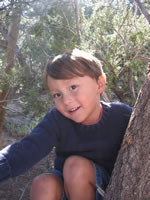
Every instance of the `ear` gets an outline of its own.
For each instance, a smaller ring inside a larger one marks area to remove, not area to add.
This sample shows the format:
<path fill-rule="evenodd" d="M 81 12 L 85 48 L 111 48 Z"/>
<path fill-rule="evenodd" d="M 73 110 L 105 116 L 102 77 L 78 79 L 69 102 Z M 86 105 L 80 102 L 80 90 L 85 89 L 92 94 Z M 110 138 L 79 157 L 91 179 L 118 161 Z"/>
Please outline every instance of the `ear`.
<path fill-rule="evenodd" d="M 97 81 L 98 87 L 98 93 L 101 94 L 104 92 L 105 88 L 106 81 L 106 77 L 103 75 L 99 76 L 99 77 Z"/>

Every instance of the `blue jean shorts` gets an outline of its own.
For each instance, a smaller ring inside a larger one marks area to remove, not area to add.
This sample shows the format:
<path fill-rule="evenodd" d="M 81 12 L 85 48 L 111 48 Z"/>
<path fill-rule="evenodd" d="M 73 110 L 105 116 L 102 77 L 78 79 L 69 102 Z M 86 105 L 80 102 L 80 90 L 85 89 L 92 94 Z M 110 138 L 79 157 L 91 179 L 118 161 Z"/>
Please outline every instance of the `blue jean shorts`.
<path fill-rule="evenodd" d="M 96 200 L 103 200 L 103 196 L 106 188 L 109 182 L 110 178 L 108 174 L 107 173 L 104 168 L 100 167 L 100 166 L 93 162 L 94 170 L 95 168 L 96 180 Z M 50 173 L 57 175 L 59 178 L 60 176 L 60 178 L 63 184 L 63 177 L 62 173 L 58 170 L 54 169 L 56 170 L 54 170 Z M 67 198 L 65 194 L 65 192 L 63 192 L 62 200 L 67 200 Z"/>

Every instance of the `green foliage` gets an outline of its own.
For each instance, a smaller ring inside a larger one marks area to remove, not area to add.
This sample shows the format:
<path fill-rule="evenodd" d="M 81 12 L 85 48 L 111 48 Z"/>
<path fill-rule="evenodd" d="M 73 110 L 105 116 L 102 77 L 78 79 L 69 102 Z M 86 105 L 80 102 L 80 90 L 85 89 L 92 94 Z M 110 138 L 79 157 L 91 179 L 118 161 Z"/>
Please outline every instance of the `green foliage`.
<path fill-rule="evenodd" d="M 116 4 L 114 1 L 111 5 L 109 1 L 103 1 L 93 4 L 93 11 L 90 15 L 85 17 L 83 23 L 85 32 L 83 32 L 84 37 L 83 38 L 82 43 L 87 44 L 86 48 L 90 49 L 102 61 L 104 69 L 106 73 L 107 77 L 107 91 L 111 92 L 110 98 L 114 99 L 115 98 L 133 105 L 136 99 L 136 97 L 144 79 L 146 68 L 146 63 L 135 59 L 140 55 L 149 55 L 147 50 L 150 39 L 149 37 L 150 33 L 148 24 L 145 18 L 141 15 L 136 15 L 136 10 L 133 4 L 130 4 L 121 2 Z M 88 42 L 86 41 L 88 37 Z"/>
<path fill-rule="evenodd" d="M 21 102 L 23 110 L 23 114 L 37 122 L 42 118 L 47 111 L 53 104 L 51 99 L 43 84 L 43 75 L 47 62 L 57 55 L 73 49 L 77 46 L 77 40 L 76 19 L 73 1 L 53 0 L 39 0 L 28 4 L 24 4 L 19 35 L 17 45 L 17 51 L 15 57 L 15 64 L 10 73 L 8 74 L 5 73 L 6 59 L 6 48 L 0 46 L 0 91 L 6 87 L 13 89 L 13 98 L 21 97 Z M 85 0 L 81 2 L 80 24 L 81 26 L 81 43 L 80 48 L 93 53 L 97 57 L 101 60 L 107 77 L 107 81 L 106 90 L 108 95 L 111 100 L 119 100 L 133 105 L 136 99 L 138 92 L 142 85 L 144 79 L 146 68 L 146 63 L 138 59 L 139 55 L 150 57 L 150 31 L 149 26 L 144 17 L 135 6 L 133 1 L 97 0 Z M 0 19 L 0 40 L 6 40 L 11 12 L 7 10 L 2 12 Z M 6 123 L 6 127 L 16 130 L 16 132 L 22 132 L 27 128 L 22 126 L 21 130 L 11 124 Z M 22 57 L 23 66 L 18 58 L 19 52 Z M 16 7 L 19 4 L 15 4 L 10 10 Z"/>
<path fill-rule="evenodd" d="M 24 68 L 23 72 L 20 78 L 21 80 L 21 82 L 19 86 L 16 91 L 16 94 L 18 97 L 21 96 L 21 100 L 20 102 L 22 106 L 23 112 L 23 114 L 29 118 L 33 119 L 35 121 L 39 121 L 52 106 L 53 106 L 52 101 L 50 95 L 48 95 L 48 91 L 45 86 L 44 84 L 42 72 L 39 69 L 38 72 L 36 67 L 31 70 L 33 71 L 30 71 L 27 67 L 25 68 Z"/>
<path fill-rule="evenodd" d="M 30 133 L 33 128 L 39 121 L 36 121 L 36 124 L 35 121 L 30 120 L 29 122 L 29 120 L 25 122 L 25 120 L 20 123 L 21 122 L 16 122 L 12 121 L 12 122 L 6 118 L 4 125 L 5 130 L 10 133 L 8 134 L 15 137 L 17 136 L 18 137 L 22 137 Z"/>
<path fill-rule="evenodd" d="M 26 88 L 24 92 L 23 105 L 23 113 L 26 115 L 30 118 L 32 118 L 37 121 L 43 117 L 48 110 L 49 109 L 52 107 L 52 101 L 49 95 L 47 94 L 40 95 L 45 92 L 43 92 L 41 87 L 37 87 L 35 84 L 32 88 L 30 84 L 29 84 L 25 86 L 27 87 Z M 48 94 L 48 91 L 47 92 Z"/>
<path fill-rule="evenodd" d="M 56 1 L 48 11 L 44 18 L 43 23 L 44 21 L 45 27 L 49 30 L 45 35 L 45 36 L 48 41 L 51 35 L 51 42 L 50 40 L 51 45 L 51 49 L 54 54 L 57 54 L 62 53 L 66 50 L 74 48 L 74 47 L 76 43 L 75 22 L 75 17 L 72 5 L 69 3 L 68 2 Z"/>
<path fill-rule="evenodd" d="M 8 88 L 11 89 L 16 87 L 21 83 L 21 79 L 20 78 L 22 74 L 22 69 L 20 68 L 15 68 L 17 67 L 12 68 L 12 70 L 8 73 L 6 73 L 3 69 L 1 65 L 0 68 L 0 88 L 1 92 L 4 88 Z"/>

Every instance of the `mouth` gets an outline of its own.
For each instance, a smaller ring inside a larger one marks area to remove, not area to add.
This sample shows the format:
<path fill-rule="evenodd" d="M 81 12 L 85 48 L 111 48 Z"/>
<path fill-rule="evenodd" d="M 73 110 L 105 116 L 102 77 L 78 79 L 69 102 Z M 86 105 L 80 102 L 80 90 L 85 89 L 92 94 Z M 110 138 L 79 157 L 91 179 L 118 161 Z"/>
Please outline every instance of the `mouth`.
<path fill-rule="evenodd" d="M 75 107 L 69 110 L 69 113 L 73 113 L 80 109 L 80 106 L 76 107 Z"/>

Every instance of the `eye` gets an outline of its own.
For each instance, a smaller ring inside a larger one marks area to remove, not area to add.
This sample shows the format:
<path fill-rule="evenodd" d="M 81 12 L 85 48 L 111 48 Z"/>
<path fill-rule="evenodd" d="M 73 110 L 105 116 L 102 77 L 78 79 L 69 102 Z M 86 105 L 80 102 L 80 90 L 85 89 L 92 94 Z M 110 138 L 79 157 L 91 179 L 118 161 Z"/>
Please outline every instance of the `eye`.
<path fill-rule="evenodd" d="M 54 99 L 58 98 L 62 95 L 59 93 L 54 94 L 52 95 Z"/>
<path fill-rule="evenodd" d="M 75 90 L 77 87 L 77 85 L 72 85 L 71 88 L 71 90 Z"/>

